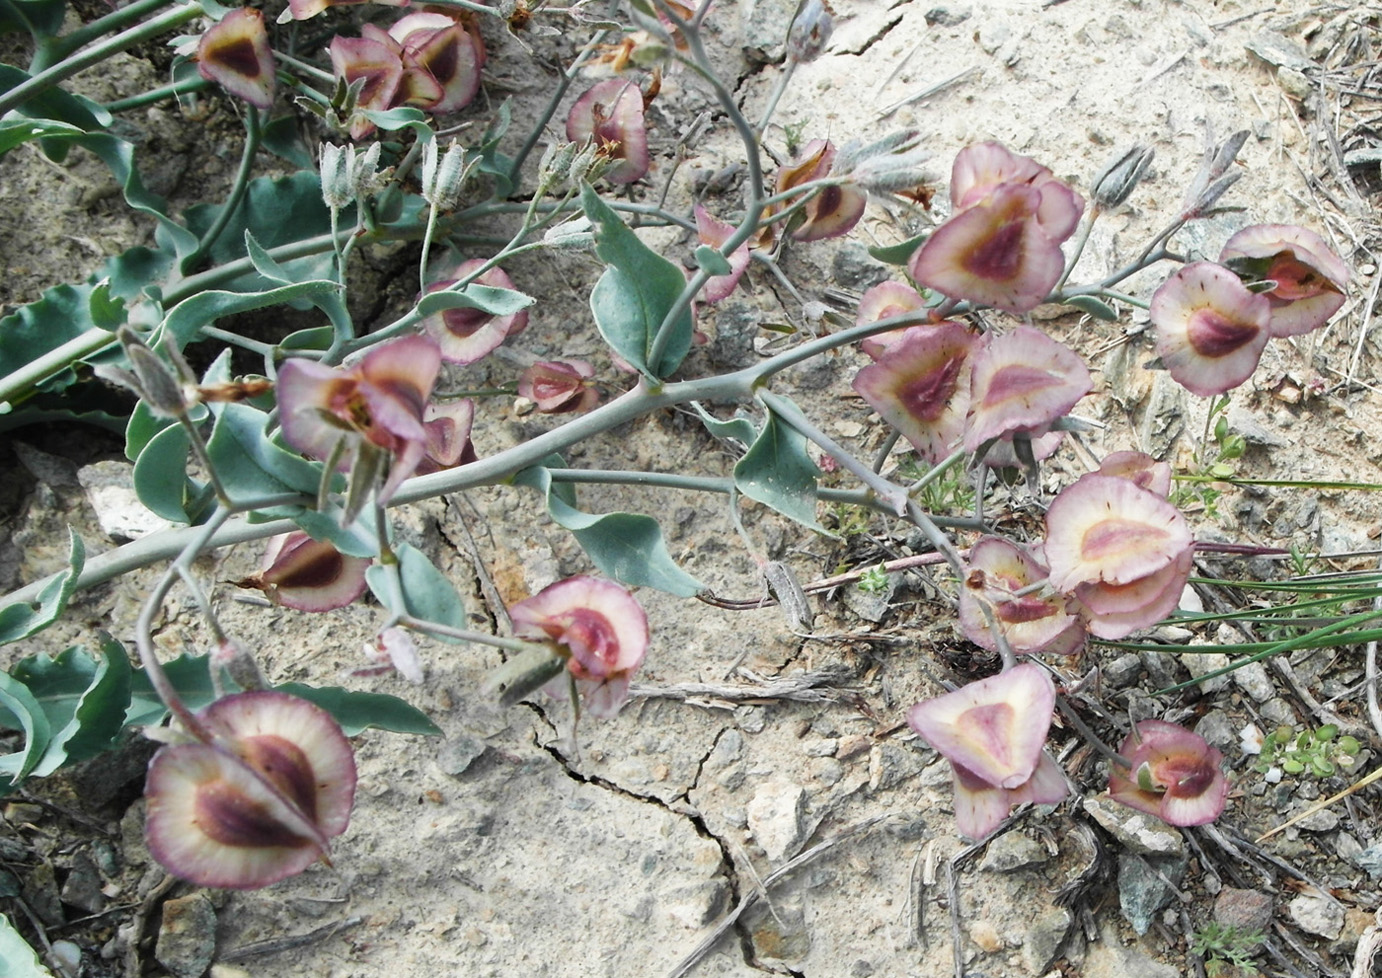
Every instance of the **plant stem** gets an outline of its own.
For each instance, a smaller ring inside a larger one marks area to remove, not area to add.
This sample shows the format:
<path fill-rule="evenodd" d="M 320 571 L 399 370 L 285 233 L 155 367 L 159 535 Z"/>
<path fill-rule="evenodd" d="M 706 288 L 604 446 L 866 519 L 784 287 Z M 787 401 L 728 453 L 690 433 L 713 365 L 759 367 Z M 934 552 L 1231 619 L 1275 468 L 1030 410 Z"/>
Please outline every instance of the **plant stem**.
<path fill-rule="evenodd" d="M 231 191 L 212 225 L 200 241 L 196 250 L 182 262 L 182 269 L 195 269 L 207 257 L 239 208 L 248 189 L 254 158 L 260 145 L 261 133 L 260 110 L 248 105 L 245 119 L 246 135 L 239 166 L 235 175 Z"/>
<path fill-rule="evenodd" d="M 523 145 L 513 160 L 508 176 L 511 186 L 518 187 L 522 166 L 541 138 L 546 128 L 578 73 L 580 68 L 602 42 L 609 32 L 605 30 L 598 33 L 588 42 L 569 67 L 562 75 L 555 90 L 531 130 Z"/>
<path fill-rule="evenodd" d="M 103 106 L 108 112 L 115 114 L 140 108 L 168 98 L 204 90 L 213 84 L 206 79 L 198 77 L 176 82 L 133 96 L 107 103 Z"/>
<path fill-rule="evenodd" d="M 396 624 L 429 634 L 487 645 L 514 652 L 522 652 L 547 648 L 541 643 L 535 643 L 513 638 L 507 638 L 487 633 L 461 629 L 434 622 L 423 620 L 407 614 L 397 616 Z"/>
<path fill-rule="evenodd" d="M 91 67 L 112 56 L 202 15 L 201 7 L 195 3 L 180 6 L 146 22 L 114 36 L 79 53 L 66 58 L 0 95 L 0 116 L 24 104 L 27 100 L 85 69 Z"/>
<path fill-rule="evenodd" d="M 36 56 L 30 67 L 30 72 L 41 70 L 96 39 L 137 21 L 146 15 L 169 4 L 170 0 L 137 0 L 126 6 L 73 29 L 70 33 L 56 38 L 42 60 Z"/>

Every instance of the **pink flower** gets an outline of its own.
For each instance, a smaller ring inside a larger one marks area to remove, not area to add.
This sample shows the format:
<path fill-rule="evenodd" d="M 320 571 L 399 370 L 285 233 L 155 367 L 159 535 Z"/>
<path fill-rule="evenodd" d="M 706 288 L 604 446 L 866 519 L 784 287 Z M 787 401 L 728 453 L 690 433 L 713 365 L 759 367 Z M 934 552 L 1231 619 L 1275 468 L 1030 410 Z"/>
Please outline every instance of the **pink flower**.
<path fill-rule="evenodd" d="M 867 195 L 855 187 L 845 184 L 833 184 L 820 189 L 803 207 L 804 220 L 792 233 L 793 239 L 806 242 L 840 236 L 852 229 L 862 217 L 867 203 Z M 775 193 L 780 194 L 809 182 L 826 178 L 830 175 L 836 152 L 832 143 L 826 140 L 812 140 L 802 150 L 802 159 L 779 170 L 776 179 Z M 785 209 L 780 204 L 773 211 Z"/>
<path fill-rule="evenodd" d="M 476 362 L 501 345 L 508 337 L 520 334 L 528 327 L 529 315 L 526 309 L 507 316 L 498 316 L 473 308 L 451 308 L 427 317 L 421 324 L 424 331 L 438 343 L 444 361 L 466 365 Z M 428 286 L 427 293 L 449 288 L 487 263 L 481 259 L 469 259 L 456 266 L 449 276 Z M 494 266 L 472 280 L 479 285 L 514 290 L 514 283 L 502 269 Z"/>
<path fill-rule="evenodd" d="M 471 462 L 477 458 L 471 439 L 476 402 L 466 398 L 438 403 L 429 403 L 424 413 L 423 424 L 426 434 L 426 451 L 415 472 L 422 475 L 451 468 Z"/>
<path fill-rule="evenodd" d="M 868 404 L 902 433 L 923 458 L 934 464 L 945 458 L 962 434 L 970 397 L 970 375 L 968 359 L 976 341 L 974 334 L 957 322 L 946 322 L 934 325 L 913 327 L 876 362 L 860 369 L 852 385 Z"/>
<path fill-rule="evenodd" d="M 1342 307 L 1350 275 L 1348 267 L 1318 234 L 1296 225 L 1251 225 L 1233 235 L 1224 246 L 1218 261 L 1254 281 L 1273 280 L 1277 285 L 1265 294 L 1270 306 L 1269 331 L 1274 338 L 1303 334 L 1323 324 Z"/>
<path fill-rule="evenodd" d="M 395 670 L 408 681 L 420 685 L 424 680 L 424 673 L 418 658 L 416 646 L 408 630 L 397 627 L 390 627 L 381 631 L 372 642 L 365 642 L 363 649 L 366 658 L 380 664 L 379 672 Z"/>
<path fill-rule="evenodd" d="M 993 830 L 1012 806 L 1026 800 L 1055 804 L 1068 793 L 1063 776 L 1042 750 L 1053 714 L 1056 692 L 1050 678 L 1038 665 L 1026 663 L 915 706 L 908 713 L 909 725 L 955 766 L 957 827 L 968 837 L 981 838 Z"/>
<path fill-rule="evenodd" d="M 979 540 L 969 551 L 969 569 L 959 595 L 959 620 L 965 637 L 981 647 L 994 652 L 998 647 L 988 620 L 983 610 L 986 605 L 1013 652 L 1020 654 L 1054 653 L 1071 655 L 1084 647 L 1084 625 L 1068 606 L 1068 599 L 1062 594 L 1037 591 L 1019 596 L 1013 593 L 1046 580 L 1048 570 L 1030 553 L 1002 537 L 987 536 Z"/>
<path fill-rule="evenodd" d="M 908 263 L 912 280 L 954 298 L 987 304 L 1017 314 L 1028 312 L 1043 301 L 1059 279 L 1065 264 L 1060 245 L 1075 230 L 1084 206 L 1083 198 L 1052 176 L 1049 170 L 992 142 L 964 149 L 956 158 L 951 179 L 952 216 L 932 234 Z"/>
<path fill-rule="evenodd" d="M 566 125 L 567 139 L 573 142 L 592 140 L 613 163 L 602 175 L 612 183 L 623 184 L 635 182 L 647 173 L 651 160 L 648 148 L 643 93 L 634 82 L 620 78 L 611 78 L 600 82 L 584 93 L 571 108 Z"/>
<path fill-rule="evenodd" d="M 1082 360 L 1070 350 L 1041 331 L 1024 325 L 1004 335 L 989 333 L 979 351 L 972 358 L 971 400 L 966 420 L 964 446 L 967 452 L 977 452 L 988 441 L 1021 433 L 1035 438 L 1046 434 L 1054 422 L 1065 415 L 1092 387 L 1092 379 Z"/>
<path fill-rule="evenodd" d="M 921 295 L 904 283 L 893 281 L 886 281 L 871 287 L 861 296 L 857 312 L 856 325 L 862 325 L 922 310 L 925 306 L 925 301 Z M 917 327 L 905 327 L 867 338 L 860 343 L 862 350 L 877 362 L 888 349 L 902 339 L 908 330 Z"/>
<path fill-rule="evenodd" d="M 328 841 L 346 831 L 357 779 L 351 746 L 329 713 L 305 701 L 280 692 L 260 691 L 232 695 L 218 700 L 197 716 L 212 735 L 211 743 L 185 743 L 161 747 L 150 763 L 146 786 L 147 808 L 145 833 L 150 852 L 169 873 L 201 886 L 241 889 L 260 888 L 298 873 L 328 854 Z"/>
<path fill-rule="evenodd" d="M 303 359 L 291 359 L 283 364 L 278 373 L 278 399 L 284 440 L 303 453 L 322 459 L 330 457 L 340 443 L 343 447 L 338 469 L 348 471 L 363 447 L 389 453 L 394 461 L 377 498 L 384 505 L 402 481 L 412 474 L 427 451 L 427 435 L 422 416 L 440 368 L 441 358 L 437 344 L 428 337 L 414 335 L 379 344 L 352 367 L 331 367 Z"/>
<path fill-rule="evenodd" d="M 594 367 L 585 360 L 540 361 L 531 365 L 522 372 L 518 382 L 518 393 L 534 402 L 538 411 L 545 414 L 562 414 L 588 411 L 598 404 L 599 394 L 593 385 Z"/>
<path fill-rule="evenodd" d="M 430 113 L 439 115 L 455 112 L 469 104 L 478 93 L 486 52 L 474 21 L 438 12 L 420 12 L 406 15 L 389 27 L 388 34 L 402 46 L 401 59 L 405 66 L 421 68 L 440 86 L 442 94 L 436 101 L 423 107 Z"/>
<path fill-rule="evenodd" d="M 1158 817 L 1170 825 L 1192 826 L 1210 823 L 1221 814 L 1226 803 L 1229 785 L 1221 769 L 1222 754 L 1198 735 L 1177 725 L 1157 720 L 1145 720 L 1138 723 L 1121 747 L 1121 753 L 1131 764 L 1127 769 L 1115 764 L 1110 774 L 1109 793 L 1114 800 Z"/>
<path fill-rule="evenodd" d="M 238 586 L 259 589 L 275 604 L 307 612 L 323 612 L 348 606 L 362 594 L 366 586 L 366 572 L 371 562 L 370 558 L 344 556 L 329 541 L 313 539 L 303 531 L 292 531 L 272 538 L 267 546 L 260 572 L 239 582 Z"/>
<path fill-rule="evenodd" d="M 587 576 L 579 576 L 556 582 L 530 598 L 518 602 L 509 609 L 515 633 L 518 638 L 553 641 L 557 653 L 567 658 L 567 671 L 574 680 L 588 711 L 599 717 L 614 716 L 626 700 L 631 678 L 645 657 L 650 635 L 646 615 L 631 594 L 616 582 Z M 546 687 L 550 695 L 564 695 L 566 679 L 560 676 Z"/>
<path fill-rule="evenodd" d="M 254 8 L 244 7 L 233 10 L 203 34 L 197 49 L 198 68 L 202 77 L 220 84 L 226 91 L 258 108 L 267 110 L 271 107 L 276 89 L 276 65 L 269 42 L 262 12 Z"/>
<path fill-rule="evenodd" d="M 1157 461 L 1145 453 L 1134 451 L 1118 451 L 1106 455 L 1100 465 L 1099 474 L 1124 478 L 1130 480 L 1139 487 L 1163 497 L 1169 496 L 1172 479 L 1172 473 L 1169 464 Z"/>
<path fill-rule="evenodd" d="M 365 79 L 356 105 L 362 110 L 381 111 L 400 106 L 413 106 L 438 114 L 452 112 L 469 103 L 477 92 L 485 53 L 478 33 L 465 22 L 442 13 L 416 13 L 403 17 L 388 30 L 369 23 L 362 25 L 360 38 L 333 37 L 329 50 L 335 77 L 349 83 Z M 374 126 L 363 114 L 351 121 L 350 134 L 357 141 L 374 131 Z"/>
<path fill-rule="evenodd" d="M 1090 633 L 1114 640 L 1159 621 L 1176 607 L 1192 566 L 1193 544 L 1184 516 L 1162 496 L 1142 488 L 1129 479 L 1091 473 L 1062 491 L 1047 509 L 1045 550 L 1052 586 L 1073 596 L 1081 603 Z"/>
<path fill-rule="evenodd" d="M 1266 296 L 1252 293 L 1229 269 L 1209 262 L 1193 262 L 1176 271 L 1154 294 L 1150 304 L 1150 316 L 1155 332 L 1157 353 L 1173 378 L 1192 393 L 1202 396 L 1219 395 L 1239 385 L 1251 375 L 1270 336 L 1271 306 Z"/>
<path fill-rule="evenodd" d="M 748 244 L 744 242 L 727 257 L 731 270 L 730 274 L 710 277 L 704 287 L 703 295 L 706 302 L 711 304 L 721 301 L 733 292 L 751 260 Z M 700 204 L 693 209 L 700 243 L 718 249 L 722 248 L 735 232 L 734 226 L 715 218 Z"/>

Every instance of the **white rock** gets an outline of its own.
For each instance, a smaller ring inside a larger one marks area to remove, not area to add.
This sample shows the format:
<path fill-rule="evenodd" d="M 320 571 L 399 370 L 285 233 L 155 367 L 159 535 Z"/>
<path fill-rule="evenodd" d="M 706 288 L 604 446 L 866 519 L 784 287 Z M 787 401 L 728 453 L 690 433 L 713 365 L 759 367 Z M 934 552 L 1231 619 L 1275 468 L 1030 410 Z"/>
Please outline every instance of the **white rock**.
<path fill-rule="evenodd" d="M 775 864 L 794 854 L 804 839 L 804 822 L 805 792 L 800 785 L 783 780 L 772 780 L 760 786 L 746 808 L 747 825 L 752 835 L 768 857 Z"/>
<path fill-rule="evenodd" d="M 1288 906 L 1289 913 L 1294 923 L 1306 932 L 1333 940 L 1340 936 L 1345 920 L 1345 912 L 1338 902 L 1331 899 L 1319 890 L 1313 888 L 1292 899 Z"/>

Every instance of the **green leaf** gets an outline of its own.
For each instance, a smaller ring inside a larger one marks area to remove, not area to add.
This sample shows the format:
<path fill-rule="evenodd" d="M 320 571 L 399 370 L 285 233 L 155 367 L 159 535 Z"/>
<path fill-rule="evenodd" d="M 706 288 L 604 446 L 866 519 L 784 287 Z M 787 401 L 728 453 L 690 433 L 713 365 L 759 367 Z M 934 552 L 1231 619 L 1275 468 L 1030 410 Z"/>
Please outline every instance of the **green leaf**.
<path fill-rule="evenodd" d="M 1080 310 L 1100 320 L 1111 322 L 1117 321 L 1119 317 L 1117 313 L 1110 305 L 1091 295 L 1077 295 L 1064 300 L 1064 304 Z"/>
<path fill-rule="evenodd" d="M 48 721 L 51 737 L 40 761 L 31 772 L 32 776 L 48 776 L 68 761 L 80 761 L 94 756 L 109 748 L 121 730 L 130 699 L 130 663 L 122 646 L 107 635 L 102 640 L 102 657 L 98 663 L 81 647 L 69 647 L 55 659 L 43 654 L 28 657 L 15 665 L 10 674 L 30 691 Z"/>
<path fill-rule="evenodd" d="M 631 586 L 649 586 L 682 597 L 692 597 L 704 589 L 704 585 L 679 567 L 668 552 L 659 523 L 646 515 L 623 513 L 593 515 L 575 509 L 574 486 L 553 486 L 548 469 L 544 466 L 534 466 L 516 473 L 514 484 L 529 486 L 544 494 L 551 517 L 559 525 L 571 531 L 596 566 L 609 577 Z M 548 459 L 560 465 L 560 459 Z"/>
<path fill-rule="evenodd" d="M 342 554 L 355 557 L 377 557 L 379 550 L 374 534 L 358 519 L 351 527 L 342 528 L 338 522 L 339 511 L 328 513 L 307 510 L 293 517 L 294 522 L 313 539 L 329 541 Z"/>
<path fill-rule="evenodd" d="M 40 299 L 21 307 L 0 321 L 0 376 L 11 374 L 90 330 L 99 328 L 91 316 L 91 296 L 96 286 L 88 284 L 73 285 L 61 284 L 45 291 Z M 40 386 L 45 390 L 61 390 L 75 382 L 76 375 L 70 368 L 54 374 Z"/>
<path fill-rule="evenodd" d="M 131 462 L 136 461 L 144 449 L 157 434 L 171 425 L 178 424 L 173 419 L 159 417 L 153 414 L 145 402 L 141 400 L 136 405 L 130 415 L 125 434 L 125 455 Z"/>
<path fill-rule="evenodd" d="M 367 692 L 350 691 L 335 687 L 309 687 L 295 683 L 286 683 L 272 688 L 310 701 L 331 713 L 349 737 L 369 727 L 395 732 L 434 735 L 440 732 L 424 714 L 393 696 Z M 185 655 L 165 664 L 164 669 L 183 702 L 195 712 L 209 705 L 216 698 L 211 679 L 209 657 Z M 158 698 L 144 670 L 135 670 L 132 675 L 132 701 L 125 718 L 126 726 L 146 726 L 160 724 L 167 717 L 167 709 Z M 238 687 L 226 677 L 225 688 L 229 693 L 239 691 Z"/>
<path fill-rule="evenodd" d="M 141 503 L 153 513 L 171 522 L 190 524 L 194 522 L 187 508 L 201 488 L 187 476 L 187 465 L 190 446 L 188 434 L 182 425 L 174 423 L 158 432 L 139 453 L 133 469 L 133 485 Z"/>
<path fill-rule="evenodd" d="M 768 506 L 791 519 L 817 532 L 828 533 L 816 518 L 817 484 L 819 471 L 806 452 L 806 438 L 769 412 L 767 421 L 758 437 L 734 469 L 735 484 L 743 495 Z"/>
<path fill-rule="evenodd" d="M 31 636 L 51 625 L 64 611 L 84 567 L 85 559 L 84 546 L 79 536 L 69 527 L 70 550 L 68 568 L 40 591 L 36 604 L 13 603 L 0 608 L 0 645 Z"/>
<path fill-rule="evenodd" d="M 404 701 L 392 695 L 369 692 L 347 690 L 339 687 L 312 687 L 296 683 L 287 683 L 274 687 L 278 691 L 297 696 L 327 710 L 340 725 L 347 736 L 356 736 L 365 729 L 372 728 L 393 732 L 430 736 L 441 736 L 442 730 L 422 712 Z"/>
<path fill-rule="evenodd" d="M 0 2 L 0 32 L 31 32 L 49 37 L 53 37 L 60 33 L 66 13 L 67 5 L 66 0 L 25 0 L 16 4 Z"/>
<path fill-rule="evenodd" d="M 510 176 L 514 168 L 514 160 L 498 151 L 498 147 L 511 124 L 511 111 L 510 102 L 507 98 L 499 107 L 495 117 L 487 128 L 478 148 L 479 158 L 478 171 L 489 175 L 494 182 L 494 198 L 501 199 L 509 197 L 515 189 Z"/>
<path fill-rule="evenodd" d="M 530 296 L 518 291 L 473 283 L 458 291 L 445 290 L 428 293 L 418 303 L 419 315 L 428 316 L 452 308 L 474 308 L 492 315 L 501 316 L 513 315 L 533 305 L 535 300 Z"/>
<path fill-rule="evenodd" d="M 285 451 L 263 433 L 269 415 L 248 405 L 231 403 L 223 406 L 207 445 L 211 461 L 227 492 L 236 500 L 249 500 L 258 496 L 297 492 L 315 497 L 321 481 L 321 463 L 308 462 L 299 455 Z"/>
<path fill-rule="evenodd" d="M 716 249 L 708 245 L 700 245 L 695 250 L 695 258 L 699 267 L 703 269 L 713 276 L 722 276 L 732 274 L 733 270 L 729 261 Z"/>
<path fill-rule="evenodd" d="M 160 246 L 181 258 L 196 251 L 200 239 L 171 218 L 166 212 L 166 201 L 146 189 L 135 164 L 133 145 L 106 133 L 92 133 L 73 141 L 101 158 L 120 186 L 126 203 L 133 209 L 157 221 L 156 238 Z"/>
<path fill-rule="evenodd" d="M 244 236 L 248 230 L 260 246 L 267 250 L 329 233 L 331 229 L 330 213 L 321 196 L 320 178 L 314 166 L 283 177 L 260 177 L 250 181 L 242 201 L 208 256 L 211 264 L 222 264 L 245 257 Z M 282 266 L 292 281 L 331 279 L 335 257 L 329 248 L 320 253 L 282 262 Z M 186 215 L 188 228 L 195 236 L 205 235 L 224 209 L 224 204 L 207 204 L 189 208 Z M 230 291 L 262 291 L 271 284 L 256 273 L 248 273 L 224 287 Z M 352 207 L 344 209 L 340 219 L 343 226 L 349 227 L 356 221 Z"/>
<path fill-rule="evenodd" d="M 339 286 L 335 282 L 323 279 L 315 279 L 258 292 L 214 291 L 201 292 L 177 305 L 165 318 L 160 327 L 164 334 L 172 337 L 177 342 L 179 349 L 198 338 L 201 327 L 225 316 L 303 300 L 312 300 L 337 294 Z"/>
<path fill-rule="evenodd" d="M 42 965 L 36 953 L 24 940 L 5 915 L 0 914 L 0 973 L 9 978 L 53 978 L 52 973 Z"/>
<path fill-rule="evenodd" d="M 928 231 L 896 244 L 887 246 L 879 245 L 870 246 L 867 251 L 874 259 L 889 264 L 900 266 L 907 265 L 912 256 L 930 235 Z"/>
<path fill-rule="evenodd" d="M 264 148 L 294 165 L 299 170 L 315 170 L 318 165 L 302 135 L 298 118 L 290 113 L 273 119 L 263 127 L 261 137 Z"/>
<path fill-rule="evenodd" d="M 83 134 L 85 130 L 67 123 L 52 120 L 19 118 L 0 121 L 0 156 L 17 146 L 36 138 L 70 137 Z"/>
<path fill-rule="evenodd" d="M 464 603 L 447 577 L 418 549 L 405 543 L 396 548 L 403 603 L 408 614 L 423 620 L 461 629 L 466 627 Z M 385 607 L 391 607 L 389 596 L 391 583 L 388 579 L 389 569 L 376 563 L 367 570 L 366 579 L 371 590 Z M 452 644 L 463 644 L 462 640 L 439 635 L 438 640 Z"/>
<path fill-rule="evenodd" d="M 17 721 L 24 734 L 24 745 L 21 750 L 0 756 L 0 775 L 9 775 L 9 784 L 0 784 L 0 796 L 17 787 L 37 765 L 42 758 L 50 740 L 50 727 L 41 707 L 25 685 L 7 673 L 0 671 L 0 703 Z"/>
<path fill-rule="evenodd" d="M 173 258 L 168 252 L 153 250 L 143 246 L 135 246 L 107 260 L 102 270 L 102 278 L 108 279 L 111 295 L 131 303 L 145 295 L 146 287 L 154 286 L 167 278 L 172 270 Z M 161 319 L 161 313 L 155 317 Z"/>
<path fill-rule="evenodd" d="M 663 380 L 675 371 L 692 346 L 693 325 L 689 308 L 683 310 L 673 324 L 671 338 L 658 364 L 648 363 L 657 330 L 687 285 L 685 276 L 678 267 L 646 246 L 588 184 L 581 191 L 582 207 L 595 227 L 597 253 L 609 266 L 591 291 L 590 305 L 601 334 L 618 355 L 644 373 Z"/>
<path fill-rule="evenodd" d="M 699 403 L 692 402 L 692 406 L 709 432 L 718 439 L 732 439 L 739 442 L 746 448 L 752 445 L 758 436 L 758 431 L 747 418 L 737 417 L 726 421 L 715 418 L 703 409 Z"/>

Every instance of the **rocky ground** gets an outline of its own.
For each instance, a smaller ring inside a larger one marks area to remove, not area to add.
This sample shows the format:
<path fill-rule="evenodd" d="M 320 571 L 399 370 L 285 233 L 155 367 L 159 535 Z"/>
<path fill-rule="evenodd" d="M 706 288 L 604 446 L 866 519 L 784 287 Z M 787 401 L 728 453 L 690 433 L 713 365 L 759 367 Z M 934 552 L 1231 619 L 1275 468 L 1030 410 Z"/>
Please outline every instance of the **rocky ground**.
<path fill-rule="evenodd" d="M 1337 722 L 1366 746 L 1355 772 L 1371 770 L 1380 741 L 1363 705 L 1364 649 L 1319 649 L 1164 696 L 1156 691 L 1205 673 L 1205 658 L 1184 650 L 1216 633 L 1163 628 L 1160 651 L 1092 650 L 1059 670 L 1109 736 L 1148 715 L 1186 722 L 1225 752 L 1236 786 L 1217 826 L 1180 831 L 1101 799 L 1107 769 L 1071 729 L 1053 729 L 1053 746 L 1080 791 L 1062 806 L 1022 812 L 987 845 L 969 846 L 954 833 L 948 768 L 902 721 L 907 706 L 990 667 L 956 629 L 946 587 L 911 571 L 872 595 L 847 584 L 814 596 L 812 633 L 796 634 L 775 607 L 737 611 L 641 591 L 655 641 L 633 701 L 614 721 L 573 724 L 563 706 L 543 701 L 500 713 L 480 691 L 497 652 L 424 642 L 425 683 L 355 674 L 380 612 L 362 604 L 324 620 L 220 596 L 226 627 L 256 649 L 272 679 L 329 682 L 394 693 L 425 709 L 445 731 L 440 741 L 371 732 L 355 740 L 362 775 L 356 813 L 329 866 L 255 893 L 200 892 L 167 879 L 143 849 L 139 793 L 148 747 L 140 745 L 9 797 L 0 829 L 0 902 L 32 939 L 73 943 L 82 975 L 426 976 L 597 975 L 1009 976 L 1168 977 L 1203 972 L 1188 939 L 1212 920 L 1264 932 L 1256 961 L 1268 975 L 1348 975 L 1382 901 L 1376 794 L 1364 791 L 1258 846 L 1260 833 L 1358 777 L 1264 779 L 1241 747 L 1244 729 Z M 939 186 L 956 149 L 991 138 L 1044 162 L 1082 191 L 1108 156 L 1135 140 L 1156 148 L 1154 171 L 1127 206 L 1101 219 L 1076 278 L 1122 266 L 1172 214 L 1209 138 L 1249 128 L 1232 212 L 1181 236 L 1183 248 L 1211 250 L 1248 221 L 1304 223 L 1329 238 L 1357 271 L 1346 309 L 1326 331 L 1272 348 L 1228 415 L 1250 446 L 1238 472 L 1249 477 L 1382 482 L 1377 348 L 1365 334 L 1377 300 L 1379 15 L 1365 5 L 1031 2 L 922 3 L 837 0 L 837 30 L 824 58 L 798 69 L 768 143 L 921 129 L 934 151 Z M 112 519 L 109 486 L 125 477 L 118 446 L 91 434 L 6 432 L 4 585 L 25 581 L 61 563 L 69 523 L 98 551 L 137 531 Z M 404 529 L 458 584 L 477 623 L 494 622 L 494 607 L 589 566 L 569 535 L 539 516 L 532 493 L 499 487 L 412 508 Z M 886 270 L 863 247 L 910 234 L 906 221 L 875 205 L 850 244 L 795 248 L 782 265 L 799 298 L 765 271 L 703 322 L 714 339 L 687 363 L 689 374 L 749 362 L 777 324 L 823 329 Z M 1090 360 L 1097 387 L 1080 412 L 1108 426 L 1092 440 L 1098 452 L 1135 446 L 1185 466 L 1203 424 L 1205 405 L 1139 365 L 1152 357 L 1135 309 L 1112 326 L 1039 309 L 1036 317 Z M 20 229 L 6 244 L 8 301 L 23 301 L 132 235 L 95 169 L 20 170 L 14 153 L 0 167 L 7 217 Z M 1230 492 L 1193 516 L 1198 536 L 1335 554 L 1375 548 L 1382 521 L 1375 493 L 1260 488 Z M 719 504 L 657 491 L 587 488 L 588 508 L 658 513 L 677 559 L 724 599 L 759 599 L 762 580 Z M 824 515 L 845 539 L 811 538 L 758 508 L 745 515 L 753 543 L 809 581 L 910 553 L 919 543 L 888 523 L 841 510 Z M 710 17 L 710 41 L 748 114 L 757 115 L 780 76 L 781 35 L 793 3 L 744 0 Z M 540 298 L 523 350 L 608 361 L 586 316 L 587 261 L 541 259 L 508 268 L 517 285 Z M 727 475 L 733 463 L 690 417 L 669 412 L 573 452 L 567 463 Z M 778 387 L 866 459 L 885 433 L 847 385 L 863 356 L 848 352 L 785 378 Z M 10 658 L 92 640 L 99 627 L 127 641 L 148 573 L 80 594 L 64 623 L 3 653 Z M 670 200 L 678 207 L 711 176 L 709 206 L 736 206 L 738 145 L 715 132 L 692 145 Z M 673 169 L 674 145 L 712 101 L 692 76 L 671 75 L 654 109 L 654 187 Z M 141 123 L 155 149 L 182 139 L 188 161 L 164 191 L 190 194 L 234 165 L 199 150 L 184 123 L 151 115 Z M 156 634 L 169 656 L 206 647 L 192 600 L 175 590 Z M 475 437 L 482 456 L 540 431 L 546 421 L 505 406 Z M 546 81 L 521 70 L 512 41 L 492 62 L 495 84 L 535 104 Z M 258 553 L 243 547 L 203 562 L 210 579 L 233 582 L 256 566 Z M 1219 560 L 1201 569 L 1223 577 L 1283 575 L 1282 563 Z M 400 261 L 374 256 L 387 301 L 407 302 Z M 1084 470 L 1065 452 L 1044 470 L 1047 489 Z M 62 204 L 65 219 L 44 225 L 25 216 L 32 201 Z M 1037 513 L 1021 492 L 995 497 L 1017 520 Z M 1315 570 L 1370 567 L 1375 557 L 1317 563 Z M 1163 274 L 1154 270 L 1126 287 L 1145 297 Z"/>

